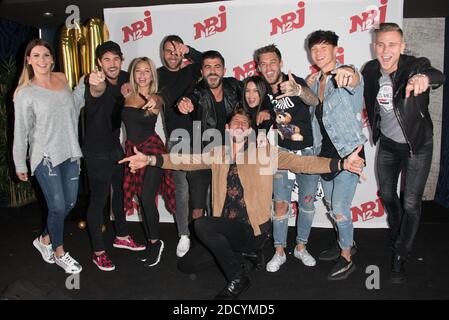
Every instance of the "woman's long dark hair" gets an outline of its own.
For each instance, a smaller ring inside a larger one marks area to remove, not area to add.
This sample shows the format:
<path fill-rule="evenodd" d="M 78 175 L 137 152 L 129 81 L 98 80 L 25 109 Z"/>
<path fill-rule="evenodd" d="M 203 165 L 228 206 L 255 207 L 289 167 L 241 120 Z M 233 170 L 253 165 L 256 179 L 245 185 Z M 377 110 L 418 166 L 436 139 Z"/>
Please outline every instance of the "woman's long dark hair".
<path fill-rule="evenodd" d="M 251 114 L 251 108 L 248 104 L 245 97 L 245 93 L 249 82 L 253 82 L 259 95 L 260 99 L 258 106 L 256 106 L 257 110 L 255 114 L 256 116 L 252 117 L 252 128 L 257 129 L 256 119 L 258 114 L 261 110 L 262 105 L 267 102 L 268 85 L 266 81 L 262 77 L 258 76 L 250 76 L 243 81 L 243 88 L 242 107 L 246 112 Z"/>

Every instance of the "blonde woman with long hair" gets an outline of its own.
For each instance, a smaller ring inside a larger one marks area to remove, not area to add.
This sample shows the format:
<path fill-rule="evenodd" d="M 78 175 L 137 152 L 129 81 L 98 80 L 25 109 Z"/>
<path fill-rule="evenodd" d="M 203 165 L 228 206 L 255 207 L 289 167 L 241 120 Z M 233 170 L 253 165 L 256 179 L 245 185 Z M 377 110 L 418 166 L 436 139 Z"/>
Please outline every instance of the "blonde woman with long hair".
<path fill-rule="evenodd" d="M 152 60 L 146 57 L 141 57 L 133 60 L 130 66 L 130 79 L 131 93 L 125 98 L 125 105 L 122 111 L 122 119 L 125 125 L 127 138 L 126 145 L 126 156 L 133 155 L 136 148 L 148 154 L 161 154 L 166 153 L 165 145 L 155 131 L 156 122 L 160 109 L 160 103 L 158 103 L 158 86 L 156 68 Z M 166 205 L 170 212 L 175 213 L 174 184 L 171 172 L 155 167 L 143 168 L 132 174 L 127 166 L 125 170 L 124 193 L 125 210 L 129 215 L 133 210 L 133 196 L 138 196 L 142 214 L 144 228 L 148 241 L 147 251 L 141 259 L 149 268 L 159 263 L 164 246 L 163 242 L 159 236 L 159 214 L 156 200 L 157 194 L 161 194 L 164 198 Z"/>
<path fill-rule="evenodd" d="M 84 102 L 82 85 L 73 92 L 69 86 L 66 77 L 63 73 L 53 72 L 54 62 L 54 55 L 52 49 L 48 43 L 40 39 L 36 39 L 29 42 L 25 52 L 23 70 L 14 94 L 14 108 L 15 112 L 13 154 L 17 177 L 22 181 L 27 181 L 30 174 L 35 176 L 44 194 L 48 208 L 47 224 L 41 235 L 33 241 L 33 245 L 41 254 L 44 261 L 51 264 L 55 263 L 69 273 L 79 273 L 82 269 L 81 265 L 64 250 L 63 242 L 64 222 L 66 216 L 76 203 L 78 191 L 79 171 L 79 161 L 82 155 L 78 141 L 78 121 L 80 109 Z M 27 152 L 30 160 L 30 172 L 27 165 Z"/>

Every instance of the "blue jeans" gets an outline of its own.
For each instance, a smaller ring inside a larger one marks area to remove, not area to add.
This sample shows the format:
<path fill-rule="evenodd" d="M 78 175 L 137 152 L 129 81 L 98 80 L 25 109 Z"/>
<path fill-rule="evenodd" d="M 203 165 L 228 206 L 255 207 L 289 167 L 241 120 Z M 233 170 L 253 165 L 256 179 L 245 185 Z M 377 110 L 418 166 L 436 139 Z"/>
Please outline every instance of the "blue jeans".
<path fill-rule="evenodd" d="M 341 249 L 346 250 L 350 249 L 353 245 L 353 236 L 354 232 L 352 219 L 351 206 L 355 193 L 356 188 L 359 180 L 359 176 L 347 171 L 343 171 L 332 180 L 330 181 L 321 180 L 324 193 L 324 199 L 330 215 L 334 222 L 334 226 L 336 226 L 338 235 L 338 242 Z M 336 214 L 341 217 L 337 219 Z"/>
<path fill-rule="evenodd" d="M 275 247 L 287 247 L 288 219 L 291 212 L 291 195 L 295 180 L 299 186 L 298 199 L 298 210 L 297 233 L 296 243 L 306 243 L 309 235 L 315 211 L 314 201 L 316 194 L 319 175 L 303 174 L 296 174 L 294 179 L 289 179 L 287 170 L 278 170 L 273 177 L 273 200 L 286 202 L 289 208 L 287 214 L 281 217 L 273 217 L 273 235 Z M 311 148 L 300 151 L 302 156 L 308 156 L 314 154 Z"/>
<path fill-rule="evenodd" d="M 37 167 L 34 173 L 46 199 L 48 210 L 47 224 L 42 234 L 43 237 L 49 234 L 52 244 L 54 250 L 63 244 L 64 221 L 71 209 L 75 206 L 77 198 L 78 190 L 80 166 L 78 161 L 67 160 L 55 167 L 51 164 L 51 160 L 46 156 Z"/>

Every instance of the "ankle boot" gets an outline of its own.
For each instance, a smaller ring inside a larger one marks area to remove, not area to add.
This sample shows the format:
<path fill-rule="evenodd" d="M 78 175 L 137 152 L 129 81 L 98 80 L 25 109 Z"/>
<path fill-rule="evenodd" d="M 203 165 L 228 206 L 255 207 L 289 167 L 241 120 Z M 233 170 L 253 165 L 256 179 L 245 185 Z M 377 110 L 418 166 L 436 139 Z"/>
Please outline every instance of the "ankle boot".
<path fill-rule="evenodd" d="M 396 284 L 400 284 L 405 282 L 406 279 L 405 274 L 405 266 L 406 259 L 402 256 L 396 253 L 393 253 L 392 257 L 391 274 L 391 279 L 392 283 Z"/>
<path fill-rule="evenodd" d="M 233 300 L 237 299 L 240 295 L 250 287 L 250 280 L 248 276 L 247 276 L 245 272 L 240 272 L 237 276 L 227 283 L 226 287 L 215 296 L 214 300 Z"/>

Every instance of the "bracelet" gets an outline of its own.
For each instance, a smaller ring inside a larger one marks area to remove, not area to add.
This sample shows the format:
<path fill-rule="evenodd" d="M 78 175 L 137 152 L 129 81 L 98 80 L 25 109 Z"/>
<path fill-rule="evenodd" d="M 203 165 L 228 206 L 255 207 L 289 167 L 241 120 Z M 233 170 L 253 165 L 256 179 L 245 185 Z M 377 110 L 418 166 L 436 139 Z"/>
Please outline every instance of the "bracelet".
<path fill-rule="evenodd" d="M 344 160 L 346 159 L 340 159 L 340 171 L 346 170 L 344 168 Z"/>
<path fill-rule="evenodd" d="M 152 165 L 152 160 L 151 155 L 147 155 L 147 159 L 148 157 L 147 161 L 147 165 L 153 166 Z"/>

